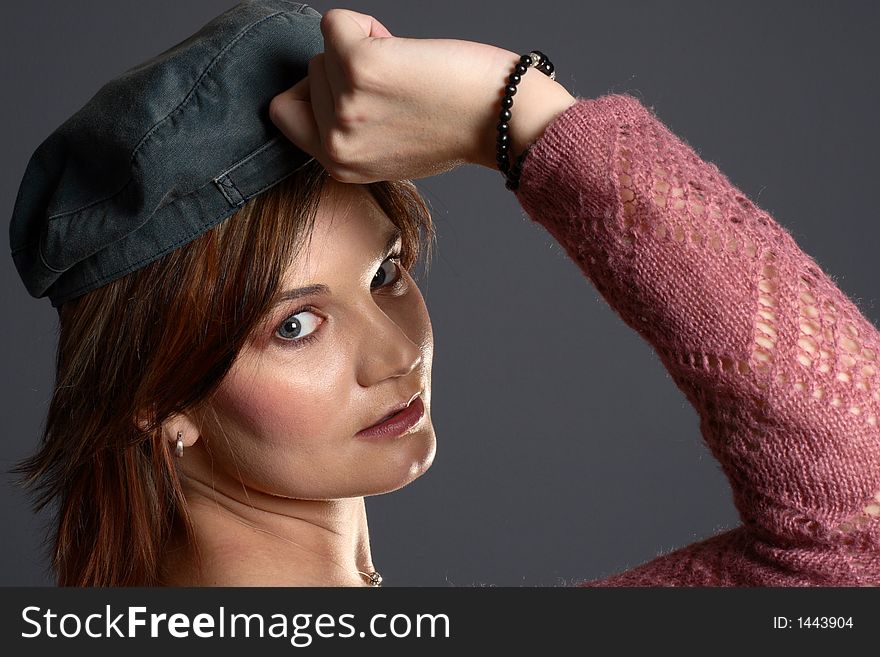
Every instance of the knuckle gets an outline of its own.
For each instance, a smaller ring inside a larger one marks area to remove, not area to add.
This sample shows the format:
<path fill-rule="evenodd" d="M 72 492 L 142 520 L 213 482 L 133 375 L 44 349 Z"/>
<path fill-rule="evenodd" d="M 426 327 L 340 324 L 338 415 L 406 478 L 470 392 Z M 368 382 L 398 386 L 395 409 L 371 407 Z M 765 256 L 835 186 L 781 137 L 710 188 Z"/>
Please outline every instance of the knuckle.
<path fill-rule="evenodd" d="M 333 24 L 340 16 L 343 11 L 339 8 L 331 8 L 324 12 L 320 21 L 320 29 L 324 31 L 330 28 Z"/>
<path fill-rule="evenodd" d="M 347 169 L 336 170 L 336 171 L 333 175 L 334 179 L 341 183 L 350 184 L 355 184 L 360 182 L 360 178 L 352 171 Z"/>
<path fill-rule="evenodd" d="M 344 164 L 348 162 L 348 147 L 347 140 L 341 130 L 335 128 L 328 131 L 325 136 L 323 145 L 325 151 L 330 159 L 337 164 Z"/>
<path fill-rule="evenodd" d="M 359 178 L 356 174 L 354 170 L 348 167 L 342 166 L 334 162 L 329 162 L 323 165 L 328 175 L 335 180 L 342 183 L 354 183 L 359 182 Z"/>
<path fill-rule="evenodd" d="M 268 108 L 268 114 L 270 119 L 274 124 L 278 125 L 283 115 L 282 101 L 283 102 L 282 96 L 275 96 L 270 101 Z"/>
<path fill-rule="evenodd" d="M 356 92 L 349 91 L 338 94 L 335 100 L 335 117 L 339 130 L 345 133 L 349 133 L 358 127 L 361 122 L 360 118 L 362 111 L 360 107 L 361 103 L 361 99 Z"/>
<path fill-rule="evenodd" d="M 353 89 L 367 92 L 383 88 L 383 79 L 389 75 L 389 61 L 381 50 L 381 39 L 376 42 L 366 45 L 358 50 L 356 55 L 347 58 L 339 63 L 342 68 Z"/>
<path fill-rule="evenodd" d="M 336 141 L 328 139 L 323 146 L 323 159 L 322 164 L 330 177 L 340 182 L 347 183 L 358 183 L 363 181 L 363 175 L 361 169 L 362 163 L 350 157 L 351 151 L 350 145 L 343 139 L 337 137 Z"/>

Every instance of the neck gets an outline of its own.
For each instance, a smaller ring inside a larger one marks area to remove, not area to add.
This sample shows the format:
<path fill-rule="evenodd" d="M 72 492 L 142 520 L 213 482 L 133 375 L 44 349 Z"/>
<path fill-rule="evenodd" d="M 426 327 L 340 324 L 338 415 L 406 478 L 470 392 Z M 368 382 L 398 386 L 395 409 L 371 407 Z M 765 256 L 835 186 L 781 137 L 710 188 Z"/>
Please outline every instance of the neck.
<path fill-rule="evenodd" d="M 250 489 L 241 489 L 241 497 L 230 495 L 194 477 L 184 477 L 182 481 L 190 515 L 195 531 L 195 546 L 187 539 L 182 525 L 176 529 L 163 564 L 168 573 L 162 580 L 168 584 L 203 585 L 346 586 L 367 586 L 367 580 L 361 573 L 373 572 L 364 497 L 317 501 L 281 498 Z"/>

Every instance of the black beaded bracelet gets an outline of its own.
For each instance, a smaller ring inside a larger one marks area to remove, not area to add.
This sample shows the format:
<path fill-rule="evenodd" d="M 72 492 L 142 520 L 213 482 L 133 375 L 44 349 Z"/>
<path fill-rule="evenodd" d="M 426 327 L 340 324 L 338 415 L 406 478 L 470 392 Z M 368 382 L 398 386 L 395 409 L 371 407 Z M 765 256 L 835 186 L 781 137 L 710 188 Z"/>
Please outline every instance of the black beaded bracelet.
<path fill-rule="evenodd" d="M 509 132 L 509 121 L 512 114 L 510 109 L 513 104 L 513 97 L 522 78 L 530 66 L 535 67 L 550 78 L 555 80 L 555 68 L 546 55 L 536 50 L 521 56 L 509 77 L 501 103 L 502 110 L 499 117 L 496 159 L 499 169 L 506 178 L 505 187 L 514 192 L 518 187 L 523 161 L 531 148 L 531 144 L 518 156 L 511 167 L 509 160 L 510 137 Z"/>

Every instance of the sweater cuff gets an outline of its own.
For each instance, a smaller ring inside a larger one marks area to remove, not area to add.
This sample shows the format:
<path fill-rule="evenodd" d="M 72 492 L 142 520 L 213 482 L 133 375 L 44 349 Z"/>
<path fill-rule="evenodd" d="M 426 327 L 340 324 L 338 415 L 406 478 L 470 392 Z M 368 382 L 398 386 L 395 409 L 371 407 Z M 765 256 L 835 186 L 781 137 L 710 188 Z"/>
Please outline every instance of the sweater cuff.
<path fill-rule="evenodd" d="M 516 194 L 522 206 L 531 218 L 545 225 L 570 218 L 574 212 L 582 216 L 610 217 L 618 201 L 617 192 L 609 174 L 613 170 L 612 161 L 614 148 L 619 131 L 651 119 L 653 115 L 635 97 L 625 94 L 612 94 L 593 99 L 577 98 L 575 103 L 554 119 L 534 143 L 523 163 L 519 187 Z"/>

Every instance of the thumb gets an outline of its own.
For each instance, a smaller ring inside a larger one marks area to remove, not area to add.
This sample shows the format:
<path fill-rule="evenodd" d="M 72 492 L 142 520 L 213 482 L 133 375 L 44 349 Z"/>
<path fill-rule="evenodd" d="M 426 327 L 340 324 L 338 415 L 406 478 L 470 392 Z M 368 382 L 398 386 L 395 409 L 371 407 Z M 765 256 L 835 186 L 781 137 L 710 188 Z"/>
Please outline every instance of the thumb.
<path fill-rule="evenodd" d="M 309 80 L 307 75 L 291 87 L 271 99 L 269 106 L 269 118 L 283 134 L 288 139 L 299 148 L 314 157 L 318 154 L 321 149 L 320 134 L 311 103 Z"/>
<path fill-rule="evenodd" d="M 365 38 L 385 38 L 393 36 L 388 29 L 372 16 L 345 9 L 334 9 L 329 10 L 323 14 L 320 27 L 325 41 L 325 51 L 329 50 L 328 45 L 335 50 L 341 52 Z"/>

